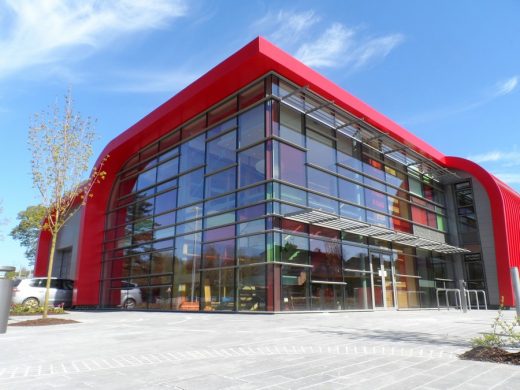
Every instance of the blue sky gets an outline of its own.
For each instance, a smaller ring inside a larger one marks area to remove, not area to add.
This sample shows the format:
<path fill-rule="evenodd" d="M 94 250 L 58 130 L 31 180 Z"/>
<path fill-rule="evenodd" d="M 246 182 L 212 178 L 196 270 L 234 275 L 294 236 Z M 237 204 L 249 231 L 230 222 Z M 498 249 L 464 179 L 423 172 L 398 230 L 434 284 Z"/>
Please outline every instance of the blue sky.
<path fill-rule="evenodd" d="M 207 1 L 203 0 L 153 1 L 42 1 L 0 0 L 0 133 L 2 137 L 0 196 L 3 207 L 0 248 L 0 263 L 20 266 L 26 264 L 21 247 L 6 235 L 16 223 L 17 212 L 38 201 L 30 176 L 30 157 L 27 147 L 27 129 L 31 116 L 63 97 L 68 87 L 72 88 L 77 110 L 84 115 L 97 118 L 96 157 L 109 141 L 198 77 L 257 36 L 262 35 L 425 140 L 446 154 L 472 158 L 520 192 L 520 94 L 518 86 L 520 74 L 520 2 L 514 1 L 325 1 Z"/>

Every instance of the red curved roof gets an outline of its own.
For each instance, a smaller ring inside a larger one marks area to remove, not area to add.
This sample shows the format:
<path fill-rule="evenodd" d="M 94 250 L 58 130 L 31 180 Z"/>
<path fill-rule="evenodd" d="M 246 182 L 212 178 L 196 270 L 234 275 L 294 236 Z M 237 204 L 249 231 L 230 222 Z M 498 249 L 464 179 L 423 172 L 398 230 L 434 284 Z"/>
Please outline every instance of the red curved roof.
<path fill-rule="evenodd" d="M 105 148 L 98 159 L 97 164 L 107 155 L 111 155 L 105 166 L 107 173 L 107 179 L 98 189 L 94 197 L 82 211 L 82 220 L 78 252 L 77 285 L 76 305 L 96 305 L 98 301 L 105 214 L 110 195 L 117 173 L 130 156 L 188 120 L 198 115 L 223 99 L 272 70 L 301 86 L 308 85 L 309 89 L 364 120 L 428 158 L 445 167 L 464 170 L 474 174 L 485 187 L 492 200 L 494 220 L 496 213 L 495 237 L 504 237 L 503 243 L 499 245 L 496 239 L 497 253 L 503 247 L 508 250 L 501 252 L 500 258 L 504 265 L 520 262 L 518 257 L 519 235 L 518 230 L 519 222 L 520 196 L 504 184 L 477 165 L 469 161 L 452 157 L 447 157 L 425 142 L 391 120 L 263 38 L 258 37 L 204 75 L 110 142 Z"/>

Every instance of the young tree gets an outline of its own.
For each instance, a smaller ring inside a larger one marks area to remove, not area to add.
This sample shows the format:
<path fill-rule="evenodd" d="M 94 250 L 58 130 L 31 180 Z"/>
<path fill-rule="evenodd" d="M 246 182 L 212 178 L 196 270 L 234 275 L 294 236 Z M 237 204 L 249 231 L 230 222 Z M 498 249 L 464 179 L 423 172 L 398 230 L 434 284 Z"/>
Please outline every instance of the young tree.
<path fill-rule="evenodd" d="M 60 230 L 67 222 L 93 195 L 92 190 L 94 185 L 100 183 L 106 176 L 103 166 L 108 156 L 103 159 L 99 166 L 94 167 L 88 179 L 84 181 L 80 181 L 88 170 L 90 158 L 92 154 L 92 143 L 95 137 L 94 128 L 94 121 L 89 116 L 85 119 L 78 113 L 74 112 L 71 91 L 65 97 L 63 111 L 56 102 L 49 110 L 35 115 L 33 123 L 29 126 L 29 148 L 32 154 L 31 162 L 33 185 L 38 190 L 41 200 L 41 204 L 45 210 L 42 228 L 51 234 L 51 244 L 49 256 L 45 299 L 44 303 L 43 318 L 47 318 L 50 285 L 57 237 Z"/>
<path fill-rule="evenodd" d="M 13 228 L 9 234 L 14 239 L 20 241 L 20 245 L 25 248 L 25 257 L 27 258 L 29 266 L 33 266 L 35 262 L 36 251 L 40 232 L 42 225 L 42 223 L 47 211 L 45 207 L 41 205 L 37 205 L 35 206 L 28 206 L 25 210 L 18 213 L 17 218 L 19 221 L 18 225 Z"/>

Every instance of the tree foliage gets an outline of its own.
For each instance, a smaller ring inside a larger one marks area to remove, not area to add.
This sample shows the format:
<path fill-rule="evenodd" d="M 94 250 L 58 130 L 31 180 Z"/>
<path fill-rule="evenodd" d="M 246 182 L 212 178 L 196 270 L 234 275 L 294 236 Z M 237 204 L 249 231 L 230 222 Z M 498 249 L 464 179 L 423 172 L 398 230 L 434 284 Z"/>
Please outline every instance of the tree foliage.
<path fill-rule="evenodd" d="M 25 248 L 25 255 L 30 266 L 34 265 L 38 240 L 43 221 L 47 211 L 45 207 L 40 205 L 26 207 L 26 209 L 18 213 L 17 218 L 19 222 L 11 231 L 9 235 L 14 239 L 20 241 L 20 245 Z"/>
<path fill-rule="evenodd" d="M 35 115 L 34 119 L 29 128 L 29 148 L 32 154 L 31 165 L 33 184 L 40 194 L 41 204 L 46 211 L 42 228 L 50 233 L 52 237 L 48 266 L 46 295 L 44 305 L 43 317 L 47 317 L 48 299 L 56 242 L 59 231 L 76 212 L 83 205 L 93 196 L 92 188 L 106 178 L 106 172 L 102 169 L 108 156 L 101 161 L 99 166 L 93 168 L 89 177 L 85 181 L 80 180 L 88 172 L 89 162 L 93 152 L 92 145 L 95 135 L 94 128 L 96 123 L 91 117 L 84 118 L 78 113 L 74 111 L 71 93 L 69 90 L 65 97 L 63 110 L 57 102 L 49 110 Z"/>
<path fill-rule="evenodd" d="M 72 98 L 70 90 L 65 98 L 63 111 L 57 103 L 48 111 L 36 114 L 29 130 L 29 144 L 32 155 L 31 168 L 34 186 L 38 191 L 42 200 L 41 204 L 48 210 L 44 228 L 54 235 L 72 216 L 78 205 L 77 200 L 81 200 L 80 205 L 85 204 L 89 197 L 93 196 L 91 188 L 105 178 L 106 172 L 102 170 L 104 159 L 99 167 L 94 167 L 90 177 L 86 181 L 81 181 L 82 176 L 88 171 L 90 159 L 93 153 L 92 144 L 95 137 L 94 127 L 95 121 L 89 117 L 83 119 L 80 114 L 74 111 Z"/>

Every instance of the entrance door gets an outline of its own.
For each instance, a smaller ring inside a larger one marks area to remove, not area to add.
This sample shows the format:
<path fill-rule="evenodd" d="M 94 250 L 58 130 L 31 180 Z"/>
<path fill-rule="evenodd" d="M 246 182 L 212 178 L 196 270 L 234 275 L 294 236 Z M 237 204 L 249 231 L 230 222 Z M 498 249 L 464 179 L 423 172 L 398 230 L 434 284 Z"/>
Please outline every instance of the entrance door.
<path fill-rule="evenodd" d="M 372 287 L 373 285 L 374 308 L 378 308 L 382 309 L 387 308 L 394 308 L 395 306 L 393 283 L 393 273 L 392 258 L 390 254 L 373 252 L 370 254 L 371 260 L 373 282 Z"/>

